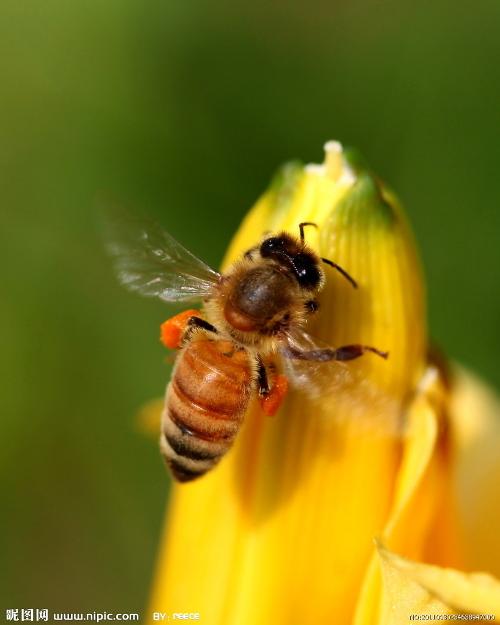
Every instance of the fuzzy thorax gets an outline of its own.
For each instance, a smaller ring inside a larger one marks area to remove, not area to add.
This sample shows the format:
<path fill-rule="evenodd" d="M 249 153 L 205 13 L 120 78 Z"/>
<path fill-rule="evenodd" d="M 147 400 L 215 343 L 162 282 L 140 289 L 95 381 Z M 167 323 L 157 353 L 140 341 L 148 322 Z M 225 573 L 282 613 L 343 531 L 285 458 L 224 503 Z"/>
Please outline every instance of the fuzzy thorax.
<path fill-rule="evenodd" d="M 316 309 L 307 304 L 314 299 L 323 281 L 323 275 L 321 270 L 319 285 L 312 290 L 301 287 L 290 269 L 272 259 L 251 255 L 247 255 L 235 263 L 224 275 L 213 296 L 206 301 L 205 306 L 207 320 L 216 327 L 221 335 L 230 339 L 245 348 L 264 356 L 276 351 L 279 341 L 291 328 L 304 325 L 308 314 Z"/>

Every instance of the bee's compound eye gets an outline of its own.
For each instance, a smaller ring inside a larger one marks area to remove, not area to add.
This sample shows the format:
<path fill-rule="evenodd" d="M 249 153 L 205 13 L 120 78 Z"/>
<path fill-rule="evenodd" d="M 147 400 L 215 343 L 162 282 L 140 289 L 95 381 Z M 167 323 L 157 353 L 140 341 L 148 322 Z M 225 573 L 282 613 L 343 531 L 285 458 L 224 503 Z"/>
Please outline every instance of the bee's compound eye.
<path fill-rule="evenodd" d="M 310 289 L 314 289 L 320 284 L 321 278 L 321 274 L 316 262 L 312 257 L 306 254 L 298 254 L 293 257 L 293 264 L 298 281 L 303 288 Z"/>
<path fill-rule="evenodd" d="M 274 254 L 278 253 L 284 249 L 284 242 L 282 238 L 278 237 L 270 237 L 262 242 L 260 248 L 260 252 L 261 256 L 265 257 L 269 257 L 274 255 Z"/>

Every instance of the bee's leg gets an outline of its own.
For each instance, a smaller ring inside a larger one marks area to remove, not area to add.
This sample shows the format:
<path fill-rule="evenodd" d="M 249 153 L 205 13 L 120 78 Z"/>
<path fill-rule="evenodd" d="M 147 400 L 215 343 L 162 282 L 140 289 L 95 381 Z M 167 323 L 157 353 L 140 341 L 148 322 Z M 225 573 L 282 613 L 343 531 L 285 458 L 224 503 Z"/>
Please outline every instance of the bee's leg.
<path fill-rule="evenodd" d="M 340 361 L 346 361 L 358 358 L 367 352 L 371 352 L 387 360 L 389 353 L 370 346 L 355 344 L 341 347 L 336 349 L 327 348 L 314 350 L 302 351 L 290 348 L 283 351 L 285 357 L 291 359 L 306 360 L 324 362 L 335 360 Z"/>
<path fill-rule="evenodd" d="M 200 311 L 192 309 L 178 314 L 164 322 L 161 326 L 161 331 L 160 340 L 168 349 L 178 349 L 194 327 L 204 328 L 204 330 L 216 333 L 216 328 L 203 319 L 202 320 Z"/>
<path fill-rule="evenodd" d="M 217 329 L 211 324 L 199 316 L 194 316 L 194 315 L 188 319 L 187 327 L 187 331 L 193 328 L 200 328 L 213 333 L 218 333 Z"/>
<path fill-rule="evenodd" d="M 270 390 L 269 385 L 266 368 L 260 356 L 257 356 L 257 363 L 258 367 L 257 376 L 258 389 L 259 397 L 265 397 L 269 394 Z"/>
<path fill-rule="evenodd" d="M 192 309 L 184 311 L 165 321 L 161 326 L 160 340 L 168 349 L 177 349 L 180 345 L 186 328 L 191 318 L 200 317 L 200 311 Z"/>
<path fill-rule="evenodd" d="M 257 380 L 259 389 L 259 400 L 262 410 L 266 416 L 274 416 L 280 407 L 288 391 L 288 379 L 283 374 L 278 374 L 273 377 L 273 383 L 271 388 L 269 385 L 266 369 L 260 357 L 258 357 L 258 376 Z"/>
<path fill-rule="evenodd" d="M 218 333 L 217 329 L 211 324 L 204 319 L 199 316 L 192 316 L 187 320 L 187 324 L 186 326 L 180 342 L 181 344 L 188 340 L 195 329 L 200 329 L 216 334 Z"/>
<path fill-rule="evenodd" d="M 371 352 L 385 359 L 389 358 L 388 357 L 389 353 L 370 346 L 357 344 L 353 345 L 349 345 L 338 348 L 335 350 L 335 360 L 345 361 L 350 360 L 357 358 L 361 356 L 367 352 Z"/>

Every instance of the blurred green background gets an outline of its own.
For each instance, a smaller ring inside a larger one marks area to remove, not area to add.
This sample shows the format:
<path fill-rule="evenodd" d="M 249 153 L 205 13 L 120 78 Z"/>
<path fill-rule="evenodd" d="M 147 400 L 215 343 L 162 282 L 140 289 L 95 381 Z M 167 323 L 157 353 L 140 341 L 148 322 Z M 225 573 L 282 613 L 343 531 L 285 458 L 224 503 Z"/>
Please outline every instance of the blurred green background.
<path fill-rule="evenodd" d="M 370 0 L 290 2 L 179 1 L 3 0 L 0 6 L 0 207 L 1 473 L 1 606 L 80 610 L 141 611 L 147 596 L 169 483 L 153 440 L 139 433 L 134 419 L 138 406 L 163 392 L 168 376 L 157 328 L 170 312 L 159 303 L 134 297 L 117 286 L 98 236 L 94 209 L 96 197 L 103 192 L 132 208 L 154 215 L 194 252 L 217 266 L 234 231 L 279 164 L 291 158 L 320 161 L 324 141 L 333 137 L 360 149 L 378 173 L 394 187 L 406 206 L 418 238 L 428 278 L 431 333 L 452 357 L 465 363 L 499 387 L 500 315 L 500 184 L 500 3 L 496 0 L 477 0 L 474 4 L 451 1 Z"/>

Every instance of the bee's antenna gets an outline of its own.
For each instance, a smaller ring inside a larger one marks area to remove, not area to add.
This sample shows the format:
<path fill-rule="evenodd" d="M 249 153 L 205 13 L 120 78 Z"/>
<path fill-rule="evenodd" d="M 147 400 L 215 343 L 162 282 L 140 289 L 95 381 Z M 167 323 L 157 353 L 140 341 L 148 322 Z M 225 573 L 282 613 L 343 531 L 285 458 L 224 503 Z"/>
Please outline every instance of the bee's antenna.
<path fill-rule="evenodd" d="M 300 236 L 301 242 L 304 242 L 305 237 L 304 234 L 304 227 L 307 226 L 313 226 L 317 228 L 317 224 L 313 222 L 302 222 L 299 224 Z"/>
<path fill-rule="evenodd" d="M 354 288 L 358 288 L 358 285 L 356 281 L 341 267 L 337 264 L 330 260 L 325 258 L 321 258 L 322 261 L 326 264 L 333 267 L 334 268 L 340 273 L 350 282 L 353 287 Z"/>

